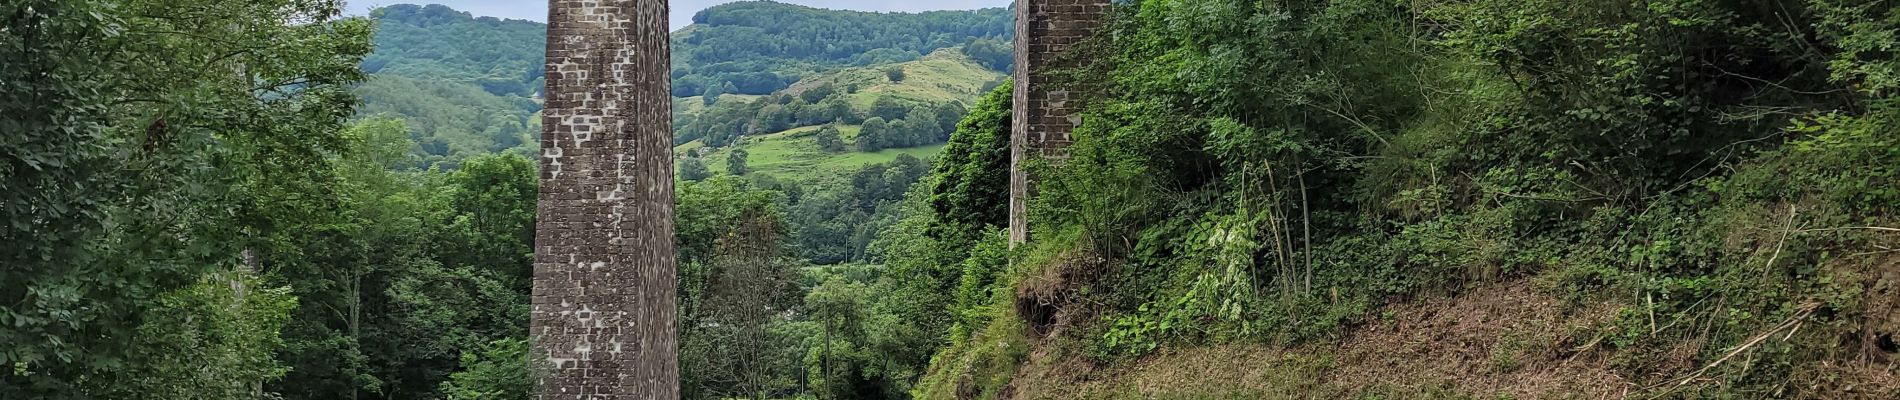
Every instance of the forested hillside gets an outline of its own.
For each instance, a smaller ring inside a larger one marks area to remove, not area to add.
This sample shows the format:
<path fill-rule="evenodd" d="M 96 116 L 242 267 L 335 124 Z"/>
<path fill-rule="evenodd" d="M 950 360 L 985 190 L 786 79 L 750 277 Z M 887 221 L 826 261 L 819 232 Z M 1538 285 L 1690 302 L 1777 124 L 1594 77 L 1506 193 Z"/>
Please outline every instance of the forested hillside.
<path fill-rule="evenodd" d="M 1900 3 L 1875 0 L 1118 0 L 1104 31 L 1068 54 L 1080 67 L 1051 72 L 1081 114 L 1067 158 L 1011 161 L 1012 85 L 1007 80 L 1008 10 L 877 15 L 752 1 L 713 7 L 675 37 L 678 82 L 702 86 L 676 95 L 679 388 L 688 399 L 1552 398 L 1900 399 Z M 528 343 L 538 186 L 536 136 L 543 24 L 473 17 L 444 7 L 390 6 L 365 17 L 344 17 L 337 2 L 290 0 L 17 0 L 0 6 L 0 399 L 452 399 L 531 399 L 542 360 Z M 1040 180 L 1028 207 L 1033 240 L 1013 246 L 1006 238 L 1012 164 Z"/>
<path fill-rule="evenodd" d="M 977 97 L 1000 83 L 1011 59 L 1011 17 L 1006 9 L 905 14 L 829 10 L 767 1 L 727 3 L 696 13 L 695 24 L 674 33 L 675 89 L 701 81 L 719 83 L 708 90 L 676 91 L 674 125 L 682 178 L 694 182 L 718 175 L 744 175 L 772 187 L 794 187 L 795 195 L 787 198 L 793 248 L 798 258 L 825 264 L 868 260 L 874 233 L 898 219 L 894 205 L 920 174 L 883 175 L 892 164 L 924 168 Z M 456 169 L 469 157 L 498 153 L 534 157 L 538 147 L 541 74 L 546 25 L 536 22 L 478 17 L 443 6 L 393 5 L 374 11 L 376 51 L 363 61 L 372 78 L 357 87 L 360 118 L 385 117 L 403 120 L 417 144 L 404 167 Z M 867 199 L 855 207 L 840 205 L 853 199 Z M 852 192 L 880 192 L 867 197 Z"/>
<path fill-rule="evenodd" d="M 494 153 L 533 155 L 538 135 L 546 25 L 538 22 L 478 17 L 444 6 L 399 4 L 376 9 L 370 17 L 376 21 L 375 52 L 364 60 L 363 69 L 373 77 L 355 90 L 364 102 L 358 109 L 360 116 L 388 115 L 406 120 L 418 143 L 419 167 L 438 166 L 453 168 L 469 156 Z M 943 48 L 967 49 L 972 61 L 990 70 L 1005 70 L 1010 62 L 1011 14 L 1005 9 L 916 13 L 875 13 L 821 9 L 768 1 L 747 1 L 720 5 L 696 13 L 693 24 L 673 34 L 674 95 L 681 98 L 716 99 L 725 94 L 767 95 L 783 91 L 795 83 L 855 68 L 874 68 L 916 61 Z M 960 86 L 981 85 L 996 80 L 989 72 L 936 74 Z M 951 96 L 939 95 L 931 102 L 970 101 L 978 90 L 966 89 Z M 684 102 L 678 119 L 690 120 L 699 110 Z M 868 111 L 874 98 L 861 98 L 859 108 Z M 741 129 L 724 135 L 748 134 Z"/>
<path fill-rule="evenodd" d="M 0 99 L 6 201 L 0 284 L 0 399 L 526 399 L 533 387 L 526 335 L 535 210 L 543 24 L 475 17 L 441 6 L 390 5 L 364 18 L 343 18 L 330 2 L 262 1 L 33 0 L 0 8 Z M 896 14 L 841 12 L 762 2 L 733 4 L 707 11 L 682 48 L 741 75 L 767 71 L 781 83 L 759 95 L 696 92 L 679 99 L 682 125 L 697 133 L 680 151 L 717 164 L 679 184 L 681 386 L 691 398 L 903 396 L 923 373 L 931 351 L 945 342 L 927 301 L 895 309 L 885 299 L 923 294 L 883 267 L 880 233 L 921 208 L 912 190 L 938 174 L 930 161 L 953 131 L 1005 127 L 1007 94 L 976 100 L 998 84 L 1008 61 L 1006 10 Z M 775 41 L 842 45 L 842 52 L 733 47 Z M 759 28 L 804 19 L 823 29 L 784 31 Z M 973 128 L 958 123 L 967 112 L 985 121 Z"/>
<path fill-rule="evenodd" d="M 421 158 L 415 168 L 438 166 L 453 169 L 468 157 L 501 152 L 535 157 L 539 133 L 540 92 L 545 82 L 543 75 L 547 26 L 538 22 L 477 17 L 440 5 L 423 6 L 400 4 L 375 9 L 370 16 L 376 21 L 375 51 L 363 61 L 363 70 L 372 77 L 355 90 L 363 103 L 356 109 L 361 117 L 387 116 L 403 119 L 419 145 L 412 151 Z"/>
<path fill-rule="evenodd" d="M 1007 41 L 1013 37 L 1013 13 L 1004 8 L 969 11 L 943 11 L 919 13 L 879 13 L 826 10 L 769 1 L 744 1 L 715 6 L 694 15 L 692 24 L 673 35 L 674 96 L 683 97 L 712 93 L 770 94 L 811 75 L 848 66 L 863 66 L 911 61 L 940 49 L 978 41 Z M 1002 69 L 1009 63 L 1009 52 L 987 54 L 979 59 L 991 68 Z"/>
<path fill-rule="evenodd" d="M 899 322 L 916 315 L 866 309 L 899 290 L 885 276 L 875 248 L 880 232 L 893 226 L 915 207 L 903 205 L 908 193 L 931 174 L 930 162 L 980 96 L 1000 84 L 1010 61 L 1010 13 L 1004 9 L 896 14 L 826 10 L 772 2 L 737 2 L 701 11 L 692 25 L 674 33 L 675 132 L 680 162 L 682 385 L 691 398 L 711 398 L 751 393 L 783 395 L 864 389 L 831 382 L 842 377 L 887 388 L 878 392 L 900 396 L 921 373 L 932 346 L 899 343 L 933 343 L 931 326 Z M 363 62 L 372 79 L 357 88 L 364 102 L 358 114 L 385 127 L 400 119 L 414 135 L 416 157 L 401 157 L 396 165 L 454 170 L 492 161 L 487 154 L 534 156 L 544 24 L 474 17 L 446 7 L 397 5 L 375 11 L 377 50 Z M 497 312 L 488 321 L 514 321 L 478 340 L 437 344 L 429 353 L 377 361 L 402 352 L 360 355 L 369 359 L 363 367 L 341 364 L 321 368 L 325 376 L 357 374 L 386 392 L 392 384 L 407 385 L 389 399 L 489 390 L 498 381 L 480 381 L 473 387 L 434 384 L 449 379 L 505 379 L 510 372 L 489 358 L 522 352 L 517 315 Z M 895 332 L 833 336 L 837 324 L 876 317 Z M 328 377 L 298 376 L 296 370 L 286 382 L 316 382 L 340 390 L 350 387 Z M 794 313 L 794 319 L 767 318 L 766 308 Z M 443 326 L 489 326 L 490 322 L 442 321 Z M 874 366 L 865 360 L 888 359 L 902 362 Z"/>

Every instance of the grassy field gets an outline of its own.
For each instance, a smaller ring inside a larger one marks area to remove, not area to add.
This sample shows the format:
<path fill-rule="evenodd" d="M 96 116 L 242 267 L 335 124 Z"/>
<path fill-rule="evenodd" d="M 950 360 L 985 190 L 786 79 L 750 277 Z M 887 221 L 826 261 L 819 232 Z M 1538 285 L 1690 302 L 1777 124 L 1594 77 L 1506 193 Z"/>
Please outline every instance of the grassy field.
<path fill-rule="evenodd" d="M 1003 74 L 978 65 L 955 47 L 940 50 L 917 60 L 901 63 L 850 68 L 807 78 L 778 93 L 785 94 L 796 94 L 830 83 L 840 91 L 855 85 L 859 90 L 848 95 L 849 104 L 859 113 L 868 113 L 878 98 L 888 95 L 912 104 L 936 104 L 950 102 L 962 102 L 967 107 L 983 94 L 985 87 L 1006 78 Z M 707 109 L 701 96 L 674 98 L 674 113 L 681 115 L 695 115 Z M 721 95 L 719 101 L 750 102 L 767 96 L 736 94 Z M 905 70 L 905 80 L 892 82 L 885 71 L 891 67 Z"/>
<path fill-rule="evenodd" d="M 805 79 L 780 93 L 795 94 L 830 83 L 842 91 L 854 86 L 858 89 L 848 97 L 852 107 L 861 113 L 868 113 L 878 98 L 888 95 L 916 105 L 961 102 L 967 106 L 980 96 L 987 85 L 1001 80 L 1005 75 L 978 65 L 956 48 L 940 50 L 917 60 L 908 62 L 846 69 Z M 747 136 L 727 148 L 705 150 L 702 142 L 692 141 L 675 147 L 675 154 L 682 157 L 701 152 L 706 165 L 715 173 L 724 174 L 727 169 L 726 160 L 732 149 L 743 148 L 748 154 L 748 165 L 753 173 L 769 174 L 791 180 L 805 180 L 834 173 L 847 173 L 865 165 L 892 161 L 902 154 L 928 159 L 940 152 L 943 144 L 866 153 L 850 150 L 830 154 L 819 149 L 813 136 L 821 126 L 806 126 L 766 135 Z M 706 108 L 700 96 L 675 99 L 674 113 L 689 115 L 700 113 Z M 843 124 L 840 129 L 846 143 L 855 143 L 860 126 Z M 719 101 L 752 101 L 765 96 L 728 94 L 721 97 Z M 893 82 L 885 72 L 892 67 L 905 70 L 905 79 Z"/>
<path fill-rule="evenodd" d="M 856 85 L 859 90 L 849 96 L 851 105 L 861 112 L 869 111 L 876 100 L 885 95 L 915 103 L 963 102 L 966 106 L 981 95 L 986 85 L 1003 79 L 1004 75 L 976 64 L 958 49 L 952 48 L 937 51 L 918 60 L 903 63 L 853 68 L 804 80 L 786 90 L 791 93 L 800 93 L 807 89 L 830 83 L 841 89 Z M 887 77 L 886 69 L 901 68 L 905 73 L 905 80 L 894 82 Z"/>
<path fill-rule="evenodd" d="M 674 105 L 673 112 L 676 114 L 696 114 L 701 112 L 707 108 L 705 104 L 702 95 L 682 98 L 674 98 Z M 758 95 L 733 94 L 719 95 L 719 101 L 730 101 L 749 102 L 765 96 Z"/>
<path fill-rule="evenodd" d="M 900 149 L 891 149 L 870 153 L 848 150 L 837 153 L 827 153 L 818 148 L 814 135 L 821 127 L 811 126 L 796 128 L 774 134 L 746 137 L 739 145 L 716 150 L 704 156 L 705 162 L 712 171 L 719 174 L 727 173 L 726 161 L 733 148 L 744 148 L 748 155 L 747 164 L 752 173 L 772 175 L 791 180 L 807 180 L 829 173 L 845 173 L 870 164 L 889 162 L 904 154 L 926 159 L 936 156 L 943 149 L 943 144 Z M 847 142 L 853 141 L 860 128 L 856 126 L 841 126 L 840 130 Z M 675 147 L 676 154 L 683 154 L 703 146 L 696 141 Z"/>

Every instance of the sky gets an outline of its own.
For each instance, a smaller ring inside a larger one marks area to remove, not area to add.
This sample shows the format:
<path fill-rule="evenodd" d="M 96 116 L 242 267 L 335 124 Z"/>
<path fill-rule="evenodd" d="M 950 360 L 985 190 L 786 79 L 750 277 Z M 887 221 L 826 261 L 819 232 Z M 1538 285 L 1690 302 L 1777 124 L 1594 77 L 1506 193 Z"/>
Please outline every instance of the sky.
<path fill-rule="evenodd" d="M 546 0 L 346 0 L 348 4 L 347 10 L 352 15 L 360 15 L 377 6 L 408 3 L 423 4 L 441 4 L 479 16 L 489 16 L 507 19 L 524 19 L 544 22 L 548 13 Z M 869 11 L 894 11 L 913 12 L 935 10 L 961 10 L 1008 6 L 1011 0 L 931 0 L 927 1 L 909 0 L 780 0 L 784 2 L 823 8 Z M 673 30 L 690 24 L 692 14 L 714 5 L 732 2 L 739 0 L 672 0 L 670 4 L 672 10 L 671 23 Z"/>

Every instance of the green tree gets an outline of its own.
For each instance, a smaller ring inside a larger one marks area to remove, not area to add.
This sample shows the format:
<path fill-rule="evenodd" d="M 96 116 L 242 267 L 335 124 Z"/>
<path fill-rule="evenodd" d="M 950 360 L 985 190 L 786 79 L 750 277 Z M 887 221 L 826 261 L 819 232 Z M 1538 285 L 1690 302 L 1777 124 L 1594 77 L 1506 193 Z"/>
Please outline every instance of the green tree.
<path fill-rule="evenodd" d="M 357 115 L 367 117 L 385 114 L 402 117 L 423 146 L 412 149 L 423 158 L 405 168 L 425 169 L 434 165 L 453 170 L 466 158 L 497 152 L 536 156 L 533 139 L 541 105 L 535 97 L 543 87 L 546 25 L 538 22 L 475 17 L 445 6 L 399 4 L 374 9 L 369 16 L 376 21 L 375 51 L 363 61 L 363 70 L 376 76 L 353 90 L 362 99 Z"/>
<path fill-rule="evenodd" d="M 887 95 L 881 95 L 874 101 L 870 115 L 874 117 L 882 118 L 888 121 L 892 121 L 905 118 L 911 108 L 893 96 Z"/>
<path fill-rule="evenodd" d="M 768 134 L 782 131 L 791 128 L 791 124 L 794 120 L 794 113 L 787 107 L 777 104 L 771 104 L 765 106 L 758 111 L 748 130 L 748 134 L 757 135 Z"/>
<path fill-rule="evenodd" d="M 863 117 L 858 114 L 851 106 L 848 99 L 841 95 L 828 98 L 817 106 L 828 111 L 825 112 L 833 118 L 833 123 L 842 123 L 846 124 L 861 123 Z"/>
<path fill-rule="evenodd" d="M 255 397 L 257 386 L 283 374 L 282 365 L 268 356 L 280 350 L 276 327 L 283 323 L 290 299 L 253 275 L 269 270 L 269 242 L 288 227 L 322 220 L 310 217 L 331 203 L 324 188 L 332 167 L 324 155 L 340 147 L 342 118 L 351 114 L 347 88 L 362 79 L 358 66 L 369 49 L 369 21 L 340 18 L 332 5 L 304 2 L 120 1 L 38 0 L 0 4 L 0 115 L 9 139 L 0 142 L 1 223 L 0 292 L 0 360 L 11 372 L 0 375 L 0 397 L 45 399 Z"/>
<path fill-rule="evenodd" d="M 892 312 L 912 330 L 940 336 L 913 345 L 930 353 L 949 343 L 942 338 L 962 338 L 983 327 L 995 310 L 989 301 L 997 290 L 1009 290 L 997 281 L 1007 262 L 1007 244 L 1002 233 L 1008 220 L 1010 166 L 1011 86 L 1005 83 L 981 98 L 969 116 L 964 119 L 921 185 L 910 187 L 907 200 L 894 206 L 904 208 L 903 219 L 886 225 L 867 251 L 887 264 L 892 296 L 908 300 L 891 306 Z M 907 362 L 922 364 L 929 361 L 913 359 Z"/>
<path fill-rule="evenodd" d="M 758 188 L 741 178 L 716 177 L 704 181 L 683 183 L 679 190 L 677 227 L 680 259 L 679 311 L 681 328 L 681 386 L 686 398 L 757 397 L 763 392 L 785 393 L 796 381 L 796 358 L 790 357 L 802 336 L 783 330 L 774 317 L 794 308 L 800 295 L 795 285 L 793 266 L 784 261 L 780 244 L 785 235 L 783 219 L 775 203 L 779 194 Z"/>
<path fill-rule="evenodd" d="M 135 334 L 144 361 L 131 367 L 116 386 L 125 386 L 101 394 L 98 398 L 192 399 L 206 398 L 253 398 L 260 383 L 282 378 L 286 368 L 275 358 L 275 351 L 284 345 L 279 333 L 287 323 L 290 312 L 297 305 L 288 288 L 270 287 L 252 271 L 241 269 L 211 273 L 189 288 L 168 293 L 159 300 L 160 307 L 152 310 Z"/>
<path fill-rule="evenodd" d="M 843 182 L 830 181 L 792 187 L 805 191 L 790 206 L 788 216 L 799 256 L 818 264 L 833 264 L 852 261 L 875 262 L 868 249 L 885 228 L 895 223 L 909 210 L 899 204 L 910 190 L 928 174 L 930 167 L 923 159 L 900 153 L 892 162 L 867 165 L 843 175 Z"/>
<path fill-rule="evenodd" d="M 1014 48 L 1008 43 L 1000 40 L 984 39 L 979 38 L 971 40 L 963 45 L 962 50 L 968 56 L 987 68 L 1004 72 L 1010 72 L 1014 59 Z"/>
<path fill-rule="evenodd" d="M 704 161 L 697 157 L 684 157 L 679 162 L 678 170 L 679 178 L 684 181 L 699 181 L 704 180 L 712 176 L 712 173 Z"/>
<path fill-rule="evenodd" d="M 799 98 L 810 104 L 817 104 L 840 93 L 836 85 L 828 82 L 806 90 L 798 94 Z"/>
<path fill-rule="evenodd" d="M 859 150 L 865 152 L 875 152 L 880 151 L 890 145 L 891 128 L 884 118 L 874 117 L 865 122 L 857 136 L 855 143 Z"/>
<path fill-rule="evenodd" d="M 942 111 L 938 106 L 921 106 L 910 109 L 904 120 L 909 121 L 911 141 L 914 146 L 920 146 L 938 143 L 947 138 L 948 132 L 943 130 L 941 125 L 945 118 L 941 115 Z"/>
<path fill-rule="evenodd" d="M 841 131 L 834 125 L 827 125 L 819 129 L 815 136 L 815 141 L 818 147 L 823 151 L 830 153 L 839 153 L 847 150 L 847 144 L 843 141 Z"/>
<path fill-rule="evenodd" d="M 933 143 L 937 141 L 947 141 L 954 132 L 958 129 L 958 125 L 970 112 L 961 104 L 957 102 L 947 102 L 941 104 L 934 115 L 936 118 L 937 128 L 940 135 Z"/>
<path fill-rule="evenodd" d="M 706 90 L 702 95 L 702 104 L 708 106 L 716 104 L 723 93 L 722 86 L 716 85 L 711 86 L 707 86 Z"/>
<path fill-rule="evenodd" d="M 511 281 L 517 291 L 526 293 L 532 275 L 533 231 L 539 184 L 536 162 L 524 156 L 509 154 L 476 156 L 464 162 L 460 168 L 448 174 L 446 195 L 448 199 L 449 220 L 444 235 L 448 237 L 440 255 L 443 264 L 453 266 L 468 266 L 492 272 Z"/>
<path fill-rule="evenodd" d="M 739 176 L 749 174 L 748 163 L 749 154 L 743 149 L 734 149 L 727 155 L 727 172 L 732 175 Z"/>
<path fill-rule="evenodd" d="M 518 339 L 505 339 L 492 342 L 478 351 L 464 352 L 460 360 L 460 371 L 453 373 L 449 381 L 443 382 L 441 391 L 448 400 L 524 400 L 532 398 L 534 386 L 530 366 L 533 362 L 527 341 Z"/>
<path fill-rule="evenodd" d="M 1007 226 L 1008 215 L 1010 151 L 1012 85 L 1007 82 L 980 99 L 974 109 L 957 127 L 932 173 L 936 178 L 929 190 L 929 203 L 935 222 L 931 226 L 930 236 L 952 243 L 968 243 L 976 238 L 979 231 Z"/>
<path fill-rule="evenodd" d="M 890 140 L 890 148 L 906 148 L 918 146 L 930 140 L 924 136 L 935 136 L 928 133 L 929 129 L 909 119 L 891 121 L 887 136 Z M 934 122 L 925 122 L 930 126 L 934 127 Z"/>

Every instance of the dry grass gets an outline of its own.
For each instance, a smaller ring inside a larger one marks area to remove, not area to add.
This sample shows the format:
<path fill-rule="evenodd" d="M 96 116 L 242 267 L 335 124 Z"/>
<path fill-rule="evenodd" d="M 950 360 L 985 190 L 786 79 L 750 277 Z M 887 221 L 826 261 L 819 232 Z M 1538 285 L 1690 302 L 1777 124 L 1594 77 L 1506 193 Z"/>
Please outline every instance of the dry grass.
<path fill-rule="evenodd" d="M 1015 381 L 1012 393 L 1016 399 L 1239 399 L 1276 398 L 1321 399 L 1474 397 L 1478 398 L 1561 399 L 1620 398 L 1637 387 L 1609 367 L 1609 355 L 1597 350 L 1591 332 L 1614 316 L 1615 306 L 1600 304 L 1571 312 L 1556 298 L 1536 292 L 1526 280 L 1481 286 L 1457 296 L 1427 298 L 1385 308 L 1381 320 L 1356 329 L 1338 343 L 1309 345 L 1290 348 L 1253 344 L 1234 344 L 1188 348 L 1170 348 L 1121 365 L 1097 366 L 1055 341 L 1033 353 Z"/>
<path fill-rule="evenodd" d="M 1447 387 L 1455 392 L 1494 397 L 1525 398 L 1614 398 L 1634 389 L 1630 381 L 1608 368 L 1608 355 L 1596 350 L 1596 328 L 1612 319 L 1617 308 L 1609 304 L 1597 304 L 1570 313 L 1557 298 L 1537 292 L 1527 281 L 1487 284 L 1455 297 L 1437 297 L 1387 307 L 1384 321 L 1357 329 L 1337 347 L 1340 367 L 1328 373 L 1328 379 L 1350 387 L 1366 388 L 1381 387 L 1407 392 L 1422 392 Z"/>

